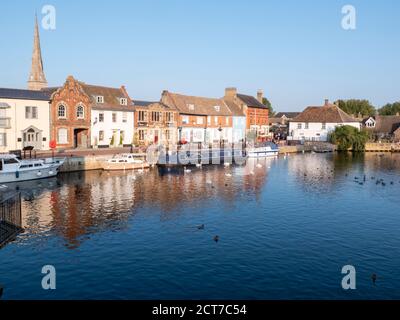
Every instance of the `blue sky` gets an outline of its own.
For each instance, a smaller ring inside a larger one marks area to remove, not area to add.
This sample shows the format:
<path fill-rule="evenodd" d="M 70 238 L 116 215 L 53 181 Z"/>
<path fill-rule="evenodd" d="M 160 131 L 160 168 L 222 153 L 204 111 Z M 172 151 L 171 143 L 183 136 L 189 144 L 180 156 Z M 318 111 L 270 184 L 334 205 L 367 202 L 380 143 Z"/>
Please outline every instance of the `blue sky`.
<path fill-rule="evenodd" d="M 278 111 L 303 110 L 306 106 L 322 104 L 324 99 L 366 98 L 377 106 L 400 99 L 400 18 L 400 1 L 394 0 L 319 0 L 279 0 L 273 1 L 239 0 L 167 0 L 130 1 L 48 0 L 44 1 L 2 0 L 0 4 L 0 33 L 2 46 L 0 52 L 0 87 L 26 88 L 32 49 L 34 14 L 36 10 L 40 20 L 42 5 L 53 4 L 57 11 L 56 30 L 40 30 L 45 71 L 50 86 L 61 85 L 70 74 L 87 83 L 115 86 L 126 85 L 131 96 L 135 99 L 158 100 L 163 89 L 188 94 L 215 97 L 223 96 L 225 86 L 236 86 L 240 92 L 254 95 L 261 87 Z M 352 4 L 357 10 L 357 30 L 347 31 L 341 28 L 342 6 Z"/>

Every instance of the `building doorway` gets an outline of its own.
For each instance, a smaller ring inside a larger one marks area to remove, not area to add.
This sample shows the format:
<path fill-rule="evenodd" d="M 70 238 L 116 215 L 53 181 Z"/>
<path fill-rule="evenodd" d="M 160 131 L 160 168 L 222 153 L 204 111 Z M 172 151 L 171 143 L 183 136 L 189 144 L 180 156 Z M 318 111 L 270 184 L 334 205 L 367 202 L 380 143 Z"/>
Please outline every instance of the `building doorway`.
<path fill-rule="evenodd" d="M 159 140 L 159 130 L 154 130 L 154 144 L 158 144 Z"/>
<path fill-rule="evenodd" d="M 23 148 L 28 147 L 32 147 L 37 150 L 43 149 L 42 148 L 42 131 L 38 129 L 35 127 L 31 126 L 26 129 L 22 132 L 23 139 Z"/>
<path fill-rule="evenodd" d="M 78 128 L 74 129 L 74 148 L 88 148 L 88 129 L 82 128 Z"/>

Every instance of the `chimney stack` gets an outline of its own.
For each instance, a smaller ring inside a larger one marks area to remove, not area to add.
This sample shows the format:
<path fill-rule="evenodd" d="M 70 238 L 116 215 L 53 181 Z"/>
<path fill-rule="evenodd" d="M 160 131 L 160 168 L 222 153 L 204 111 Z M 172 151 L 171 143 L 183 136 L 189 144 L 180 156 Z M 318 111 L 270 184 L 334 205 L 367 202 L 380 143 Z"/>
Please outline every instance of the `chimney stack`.
<path fill-rule="evenodd" d="M 262 89 L 259 89 L 257 92 L 257 99 L 260 103 L 264 103 L 263 102 L 264 93 Z"/>
<path fill-rule="evenodd" d="M 324 107 L 325 106 L 329 106 L 329 99 L 325 99 Z"/>
<path fill-rule="evenodd" d="M 225 89 L 225 96 L 224 98 L 228 100 L 232 100 L 236 97 L 237 93 L 237 89 L 234 87 L 230 87 Z"/>

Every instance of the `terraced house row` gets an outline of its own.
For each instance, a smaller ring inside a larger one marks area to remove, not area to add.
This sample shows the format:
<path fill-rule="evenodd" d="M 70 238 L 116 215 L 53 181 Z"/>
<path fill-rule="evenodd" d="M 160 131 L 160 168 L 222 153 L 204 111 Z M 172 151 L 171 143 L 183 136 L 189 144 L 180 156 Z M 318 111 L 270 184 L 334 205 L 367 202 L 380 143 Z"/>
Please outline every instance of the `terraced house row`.
<path fill-rule="evenodd" d="M 106 148 L 121 146 L 195 142 L 212 143 L 237 143 L 243 141 L 249 132 L 261 139 L 268 137 L 268 108 L 262 104 L 263 94 L 261 90 L 257 93 L 257 97 L 241 94 L 234 88 L 227 88 L 224 95 L 219 98 L 198 97 L 163 91 L 158 101 L 145 101 L 132 99 L 124 86 L 110 87 L 89 84 L 69 76 L 63 85 L 49 88 L 43 68 L 38 25 L 36 21 L 34 35 L 34 43 L 31 70 L 28 81 L 28 90 L 0 88 L 0 153 L 29 147 L 37 150 L 83 148 Z"/>

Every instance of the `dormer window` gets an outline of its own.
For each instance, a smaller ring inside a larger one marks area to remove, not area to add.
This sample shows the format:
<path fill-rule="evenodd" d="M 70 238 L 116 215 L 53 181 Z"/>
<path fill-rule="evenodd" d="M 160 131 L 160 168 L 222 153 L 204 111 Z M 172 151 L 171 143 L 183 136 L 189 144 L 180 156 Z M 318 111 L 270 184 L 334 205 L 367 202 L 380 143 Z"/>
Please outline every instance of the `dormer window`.
<path fill-rule="evenodd" d="M 194 104 L 188 104 L 188 108 L 190 111 L 194 111 L 195 109 L 195 108 Z"/>
<path fill-rule="evenodd" d="M 214 106 L 214 108 L 216 112 L 220 112 L 220 106 Z"/>
<path fill-rule="evenodd" d="M 101 104 L 104 103 L 104 96 L 97 96 L 96 98 L 96 102 Z"/>
<path fill-rule="evenodd" d="M 120 98 L 120 104 L 124 106 L 128 105 L 127 104 L 127 99 L 125 98 Z"/>

